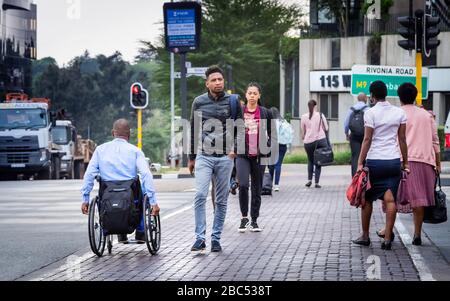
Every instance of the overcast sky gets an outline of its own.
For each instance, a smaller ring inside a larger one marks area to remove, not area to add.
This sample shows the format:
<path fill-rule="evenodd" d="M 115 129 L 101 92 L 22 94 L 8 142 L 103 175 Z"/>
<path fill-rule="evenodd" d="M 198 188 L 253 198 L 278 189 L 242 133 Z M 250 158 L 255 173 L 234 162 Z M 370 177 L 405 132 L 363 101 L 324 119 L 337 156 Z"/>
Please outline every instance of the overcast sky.
<path fill-rule="evenodd" d="M 50 56 L 55 58 L 59 65 L 67 64 L 74 57 L 80 55 L 87 49 L 91 55 L 103 54 L 110 55 L 117 50 L 121 52 L 125 60 L 132 61 L 137 53 L 140 39 L 155 41 L 163 28 L 163 3 L 171 1 L 156 0 L 33 0 L 37 5 L 37 20 L 38 26 L 37 35 L 37 44 L 38 58 Z M 304 2 L 306 0 L 284 0 L 285 2 L 296 3 Z"/>

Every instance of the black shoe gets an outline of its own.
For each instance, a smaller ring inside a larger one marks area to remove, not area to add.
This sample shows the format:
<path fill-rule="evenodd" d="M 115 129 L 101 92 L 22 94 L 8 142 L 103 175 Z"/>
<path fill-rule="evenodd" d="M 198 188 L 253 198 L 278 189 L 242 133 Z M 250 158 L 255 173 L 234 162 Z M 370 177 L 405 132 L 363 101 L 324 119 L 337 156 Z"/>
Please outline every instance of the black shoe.
<path fill-rule="evenodd" d="M 200 239 L 197 239 L 193 246 L 192 245 L 191 251 L 194 252 L 199 252 L 205 250 L 206 246 L 205 241 Z"/>
<path fill-rule="evenodd" d="M 126 234 L 119 234 L 118 237 L 118 242 L 124 244 L 128 244 L 128 238 Z"/>
<path fill-rule="evenodd" d="M 221 252 L 222 250 L 222 248 L 219 242 L 220 241 L 212 240 L 211 245 L 211 252 Z"/>
<path fill-rule="evenodd" d="M 416 236 L 416 234 L 413 239 L 412 244 L 418 246 L 422 245 L 422 241 L 420 236 Z"/>
<path fill-rule="evenodd" d="M 251 232 L 261 232 L 262 230 L 258 225 L 256 221 L 252 221 L 249 228 Z"/>
<path fill-rule="evenodd" d="M 144 244 L 146 241 L 145 234 L 144 232 L 140 232 L 136 231 L 135 236 L 135 240 L 137 244 Z"/>
<path fill-rule="evenodd" d="M 381 245 L 381 249 L 386 250 L 391 250 L 392 248 L 392 243 L 393 242 L 389 241 L 384 240 Z"/>
<path fill-rule="evenodd" d="M 320 186 L 317 182 L 317 184 L 315 184 L 315 188 L 321 188 L 321 184 Z"/>
<path fill-rule="evenodd" d="M 240 227 L 238 228 L 238 232 L 242 233 L 246 232 L 246 231 L 249 226 L 250 225 L 249 220 L 248 218 L 242 218 L 241 221 Z"/>
<path fill-rule="evenodd" d="M 236 195 L 237 191 L 236 193 L 236 190 L 238 188 L 238 184 L 237 182 L 233 182 L 231 185 L 230 192 L 232 195 Z"/>
<path fill-rule="evenodd" d="M 352 243 L 359 245 L 366 246 L 370 246 L 371 242 L 370 238 L 369 238 L 366 240 L 365 240 L 360 237 L 361 238 L 355 239 L 357 240 L 352 240 Z"/>
<path fill-rule="evenodd" d="M 377 236 L 379 236 L 381 238 L 385 238 L 385 234 L 381 234 L 381 233 L 380 231 L 376 231 Z M 393 231 L 391 237 L 391 242 L 393 242 L 395 238 L 395 235 Z"/>
<path fill-rule="evenodd" d="M 312 183 L 312 181 L 308 181 L 305 185 L 307 187 L 311 187 Z"/>

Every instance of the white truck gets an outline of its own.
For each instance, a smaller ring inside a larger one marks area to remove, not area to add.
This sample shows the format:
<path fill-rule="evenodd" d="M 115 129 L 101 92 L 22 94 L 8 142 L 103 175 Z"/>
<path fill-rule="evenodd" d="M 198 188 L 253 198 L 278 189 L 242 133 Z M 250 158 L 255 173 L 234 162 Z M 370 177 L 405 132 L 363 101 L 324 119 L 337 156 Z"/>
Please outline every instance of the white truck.
<path fill-rule="evenodd" d="M 61 149 L 60 151 L 65 155 L 61 158 L 60 173 L 61 177 L 69 179 L 82 179 L 86 168 L 91 158 L 96 146 L 93 141 L 81 138 L 77 133 L 76 129 L 70 120 L 56 120 L 55 125 L 51 130 L 53 142 L 58 145 Z"/>
<path fill-rule="evenodd" d="M 12 180 L 16 179 L 18 175 L 33 176 L 37 175 L 40 179 L 58 179 L 60 176 L 60 160 L 62 156 L 61 148 L 53 143 L 51 133 L 52 124 L 49 109 L 49 101 L 21 99 L 7 99 L 7 103 L 0 103 L 0 178 Z"/>

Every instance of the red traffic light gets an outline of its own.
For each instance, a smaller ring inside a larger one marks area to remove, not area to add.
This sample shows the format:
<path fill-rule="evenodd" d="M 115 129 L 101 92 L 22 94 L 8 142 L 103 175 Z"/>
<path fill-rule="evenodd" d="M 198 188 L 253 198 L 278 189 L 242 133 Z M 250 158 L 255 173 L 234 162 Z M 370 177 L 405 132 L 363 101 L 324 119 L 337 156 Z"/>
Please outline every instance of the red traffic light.
<path fill-rule="evenodd" d="M 132 88 L 132 93 L 135 94 L 139 94 L 141 90 L 142 89 L 138 86 L 140 85 L 134 85 Z"/>

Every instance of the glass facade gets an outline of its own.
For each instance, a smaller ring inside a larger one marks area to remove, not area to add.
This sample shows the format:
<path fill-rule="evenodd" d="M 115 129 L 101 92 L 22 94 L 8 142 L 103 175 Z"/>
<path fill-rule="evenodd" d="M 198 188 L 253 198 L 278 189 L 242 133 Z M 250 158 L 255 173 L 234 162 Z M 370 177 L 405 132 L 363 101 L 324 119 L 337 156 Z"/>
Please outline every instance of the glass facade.
<path fill-rule="evenodd" d="M 9 92 L 24 92 L 31 96 L 32 80 L 32 60 L 35 60 L 37 56 L 36 45 L 36 31 L 37 27 L 36 14 L 36 5 L 31 3 L 31 0 L 27 1 L 21 0 L 0 0 L 0 97 L 4 100 L 4 95 Z"/>

